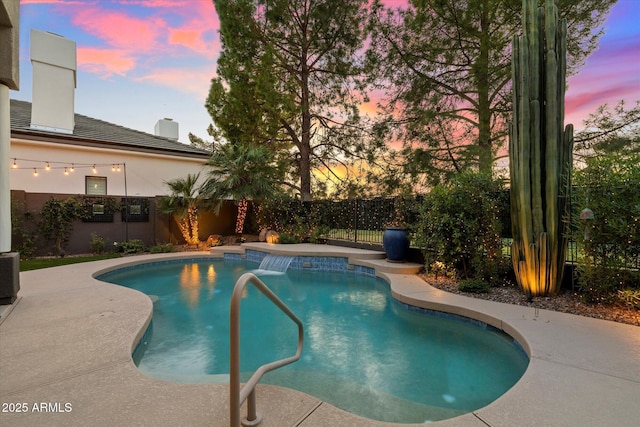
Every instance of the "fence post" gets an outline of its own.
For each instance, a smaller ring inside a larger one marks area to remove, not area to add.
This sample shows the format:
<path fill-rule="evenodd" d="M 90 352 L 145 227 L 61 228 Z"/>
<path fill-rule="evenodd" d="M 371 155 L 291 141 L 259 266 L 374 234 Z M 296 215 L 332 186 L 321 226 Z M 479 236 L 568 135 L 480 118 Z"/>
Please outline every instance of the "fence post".
<path fill-rule="evenodd" d="M 359 199 L 354 199 L 354 205 L 355 203 L 354 210 L 354 223 L 353 221 L 354 227 L 354 242 L 356 242 L 357 244 L 358 238 L 358 230 L 359 224 L 358 220 L 359 212 Z"/>

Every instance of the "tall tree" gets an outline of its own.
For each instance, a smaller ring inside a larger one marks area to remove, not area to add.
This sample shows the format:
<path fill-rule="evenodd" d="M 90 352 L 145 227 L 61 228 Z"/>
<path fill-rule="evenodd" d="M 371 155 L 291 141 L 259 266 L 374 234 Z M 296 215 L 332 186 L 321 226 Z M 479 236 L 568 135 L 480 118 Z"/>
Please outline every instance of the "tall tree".
<path fill-rule="evenodd" d="M 612 109 L 606 104 L 602 105 L 584 120 L 584 128 L 575 135 L 576 157 L 578 161 L 583 162 L 586 158 L 613 153 L 640 153 L 640 101 L 636 101 L 635 107 L 626 108 L 623 99 Z"/>
<path fill-rule="evenodd" d="M 276 163 L 289 165 L 289 184 L 297 190 L 303 200 L 311 200 L 313 169 L 323 167 L 329 169 L 351 157 L 365 158 L 366 145 L 361 135 L 359 105 L 367 99 L 361 94 L 364 83 L 361 54 L 366 37 L 365 26 L 368 13 L 367 0 L 214 0 L 220 23 L 222 52 L 218 62 L 217 77 L 213 79 L 206 107 L 220 136 L 232 142 L 244 141 L 271 147 L 276 154 Z"/>
<path fill-rule="evenodd" d="M 243 231 L 247 212 L 248 200 L 259 200 L 267 198 L 276 193 L 277 185 L 281 179 L 280 172 L 272 163 L 273 154 L 267 146 L 251 146 L 247 144 L 228 144 L 215 144 L 213 152 L 207 164 L 211 169 L 208 181 L 203 185 L 203 192 L 218 202 L 214 208 L 219 211 L 223 199 L 231 197 L 238 202 L 238 209 L 235 232 L 240 235 Z"/>
<path fill-rule="evenodd" d="M 503 146 L 507 130 L 506 125 L 510 111 L 510 75 L 511 36 L 519 32 L 521 15 L 520 0 L 410 0 L 408 7 L 400 9 L 384 8 L 384 1 L 376 0 L 373 10 L 371 24 L 374 31 L 369 57 L 372 61 L 385 64 L 379 77 L 386 86 L 388 94 L 386 106 L 399 130 L 398 137 L 408 146 L 414 149 L 408 163 L 414 170 L 417 166 L 436 180 L 469 167 L 474 167 L 486 172 L 491 170 L 499 148 Z M 560 18 L 568 21 L 567 49 L 568 53 L 568 74 L 574 74 L 597 45 L 598 38 L 603 34 L 601 26 L 609 10 L 616 0 L 557 0 Z"/>

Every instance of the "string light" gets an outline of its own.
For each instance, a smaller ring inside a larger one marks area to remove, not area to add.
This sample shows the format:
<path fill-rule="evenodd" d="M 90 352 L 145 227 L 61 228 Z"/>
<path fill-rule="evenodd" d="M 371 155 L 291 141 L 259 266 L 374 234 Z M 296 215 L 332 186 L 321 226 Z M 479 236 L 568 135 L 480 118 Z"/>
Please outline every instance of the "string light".
<path fill-rule="evenodd" d="M 63 171 L 64 175 L 68 175 L 76 171 L 76 163 L 42 160 L 28 159 L 15 157 L 11 159 L 10 168 L 18 170 L 30 169 L 34 171 L 33 175 L 38 177 L 40 168 L 48 171 L 58 169 Z M 110 165 L 112 172 L 121 172 L 124 163 L 86 163 L 77 165 L 78 168 L 91 168 L 93 174 L 98 174 L 98 168 L 102 166 L 106 167 Z M 29 165 L 29 163 L 35 163 L 35 165 Z M 19 165 L 18 161 L 22 161 Z M 27 162 L 26 166 L 23 162 Z"/>

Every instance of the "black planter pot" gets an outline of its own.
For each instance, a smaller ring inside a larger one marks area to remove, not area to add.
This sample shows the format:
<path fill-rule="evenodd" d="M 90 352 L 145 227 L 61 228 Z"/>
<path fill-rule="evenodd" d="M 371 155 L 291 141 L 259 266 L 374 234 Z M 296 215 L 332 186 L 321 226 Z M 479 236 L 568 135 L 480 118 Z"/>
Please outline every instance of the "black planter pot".
<path fill-rule="evenodd" d="M 389 262 L 404 262 L 409 246 L 408 230 L 403 227 L 387 227 L 384 232 L 383 237 L 383 245 Z"/>

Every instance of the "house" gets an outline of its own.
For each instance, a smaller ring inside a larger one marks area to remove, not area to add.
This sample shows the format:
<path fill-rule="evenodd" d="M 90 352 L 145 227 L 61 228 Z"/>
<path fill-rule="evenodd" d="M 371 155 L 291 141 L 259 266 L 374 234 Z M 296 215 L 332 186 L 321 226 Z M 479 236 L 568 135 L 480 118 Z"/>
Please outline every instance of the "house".
<path fill-rule="evenodd" d="M 31 30 L 31 59 L 33 66 L 33 101 L 29 102 L 12 99 L 9 103 L 10 117 L 9 177 L 12 202 L 23 212 L 37 212 L 51 198 L 62 199 L 79 195 L 88 210 L 89 217 L 74 225 L 66 253 L 84 253 L 89 252 L 91 235 L 96 234 L 109 241 L 118 242 L 140 239 L 149 245 L 168 242 L 181 243 L 182 237 L 177 227 L 169 216 L 163 215 L 156 209 L 156 197 L 171 193 L 165 182 L 201 172 L 209 157 L 210 152 L 178 142 L 178 123 L 166 118 L 158 121 L 153 135 L 76 113 L 74 109 L 74 94 L 76 83 L 76 48 L 74 42 L 58 35 Z M 228 203 L 222 215 L 215 215 L 211 212 L 203 212 L 204 221 L 201 225 L 202 239 L 211 234 L 225 234 L 231 229 L 235 206 Z M 48 248 L 38 247 L 37 254 L 47 254 Z M 23 216 L 15 215 L 22 222 Z"/>
<path fill-rule="evenodd" d="M 168 189 L 164 182 L 199 172 L 210 154 L 206 151 L 178 142 L 178 124 L 170 119 L 159 120 L 155 127 L 155 135 L 127 128 L 75 113 L 74 108 L 74 95 L 76 76 L 76 51 L 74 42 L 58 35 L 31 30 L 31 58 L 33 66 L 33 103 L 11 99 L 10 106 L 11 139 L 10 144 L 10 189 L 33 193 L 46 193 L 133 196 L 147 197 L 167 194 Z"/>
<path fill-rule="evenodd" d="M 179 142 L 173 138 L 161 135 L 153 135 L 74 113 L 75 125 L 71 134 L 33 128 L 31 122 L 33 104 L 25 101 L 10 100 L 11 143 L 10 148 L 10 190 L 20 190 L 30 193 L 78 194 L 151 197 L 169 193 L 165 182 L 201 171 L 209 156 L 208 152 Z M 177 123 L 164 119 L 158 123 L 170 129 Z"/>

